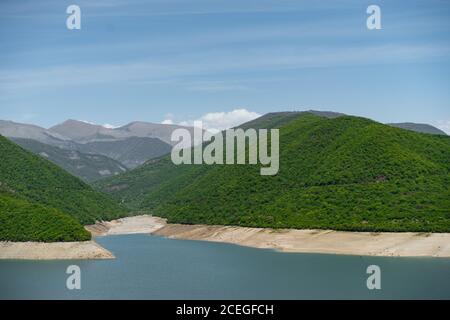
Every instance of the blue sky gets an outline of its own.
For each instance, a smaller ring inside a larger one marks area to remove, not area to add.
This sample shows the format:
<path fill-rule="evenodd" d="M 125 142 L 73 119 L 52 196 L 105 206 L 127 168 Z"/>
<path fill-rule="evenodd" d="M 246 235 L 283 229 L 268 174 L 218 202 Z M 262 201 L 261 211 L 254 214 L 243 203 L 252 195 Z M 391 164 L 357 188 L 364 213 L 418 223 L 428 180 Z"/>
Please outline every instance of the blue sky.
<path fill-rule="evenodd" d="M 450 1 L 440 0 L 378 1 L 350 0 L 306 1 L 300 0 L 139 0 L 60 0 L 50 1 L 2 0 L 0 6 L 0 118 L 36 124 L 48 127 L 69 118 L 119 125 L 135 120 L 158 122 L 165 120 L 177 122 L 199 119 L 210 113 L 222 114 L 240 108 L 259 114 L 274 111 L 314 109 L 335 111 L 364 116 L 383 122 L 410 121 L 432 123 L 450 131 Z M 66 8 L 71 4 L 80 5 L 82 13 L 82 30 L 67 30 L 66 25 Z M 371 4 L 380 5 L 382 14 L 382 30 L 367 30 L 366 25 L 366 8 Z"/>

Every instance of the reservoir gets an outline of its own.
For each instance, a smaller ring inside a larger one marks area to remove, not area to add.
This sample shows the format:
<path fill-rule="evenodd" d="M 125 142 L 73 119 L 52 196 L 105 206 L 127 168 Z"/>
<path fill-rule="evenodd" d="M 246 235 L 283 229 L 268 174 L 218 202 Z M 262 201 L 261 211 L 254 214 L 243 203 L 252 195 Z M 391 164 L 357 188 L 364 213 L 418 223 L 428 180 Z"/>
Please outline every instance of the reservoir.
<path fill-rule="evenodd" d="M 171 239 L 155 236 L 140 234 L 100 237 L 95 240 L 115 255 L 116 259 L 108 260 L 32 261 L 0 260 L 0 299 L 432 299 L 450 299 L 450 258 L 407 258 L 367 257 L 320 254 L 285 253 L 221 243 Z M 66 286 L 66 268 L 71 265 L 78 265 L 81 271 L 81 290 L 68 290 Z M 369 265 L 378 265 L 381 271 L 381 290 L 368 290 L 366 283 L 369 276 L 366 272 Z"/>

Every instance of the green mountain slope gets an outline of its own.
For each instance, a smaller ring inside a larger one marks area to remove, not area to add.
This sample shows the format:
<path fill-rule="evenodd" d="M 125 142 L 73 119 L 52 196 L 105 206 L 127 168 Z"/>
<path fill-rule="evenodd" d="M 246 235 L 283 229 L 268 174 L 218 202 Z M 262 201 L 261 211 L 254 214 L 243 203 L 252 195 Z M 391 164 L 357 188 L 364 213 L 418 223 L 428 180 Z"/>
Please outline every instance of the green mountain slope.
<path fill-rule="evenodd" d="M 108 176 L 110 176 L 127 171 L 126 167 L 117 161 L 103 155 L 95 154 L 87 154 L 74 150 L 68 150 L 42 143 L 35 140 L 27 139 L 13 138 L 12 141 L 13 141 L 25 149 L 47 159 L 77 177 L 87 182 L 92 182 Z"/>
<path fill-rule="evenodd" d="M 149 162 L 133 171 L 100 182 L 97 186 L 131 207 L 150 210 L 154 214 L 169 218 L 169 222 L 237 225 L 259 227 L 294 228 L 329 228 L 339 230 L 378 231 L 417 231 L 450 232 L 450 137 L 421 134 L 387 126 L 367 119 L 345 116 L 329 119 L 306 113 L 290 114 L 286 118 L 281 114 L 274 114 L 255 120 L 250 126 L 280 127 L 280 170 L 277 176 L 259 176 L 259 165 L 186 165 L 174 166 L 168 157 Z"/>
<path fill-rule="evenodd" d="M 104 192 L 109 194 L 132 210 L 137 210 L 142 209 L 145 199 L 156 189 L 167 190 L 167 199 L 175 194 L 177 190 L 188 185 L 195 179 L 214 167 L 210 166 L 188 165 L 176 166 L 171 162 L 170 154 L 154 159 L 148 161 L 142 166 L 123 174 L 110 178 L 106 178 L 94 183 L 94 187 Z M 276 112 L 270 113 L 239 126 L 244 129 L 251 128 L 257 129 L 262 128 L 278 128 L 298 117 L 306 112 Z"/>
<path fill-rule="evenodd" d="M 0 191 L 0 241 L 14 241 L 18 242 L 25 241 L 51 242 L 62 241 L 85 241 L 91 238 L 90 233 L 86 230 L 73 218 L 55 209 L 31 203 L 25 200 L 17 198 L 10 194 Z"/>
<path fill-rule="evenodd" d="M 0 184 L 2 188 L 17 197 L 28 202 L 46 207 L 55 209 L 70 216 L 82 224 L 89 224 L 101 219 L 111 219 L 116 218 L 124 214 L 124 210 L 111 199 L 107 196 L 93 190 L 91 187 L 50 162 L 23 149 L 5 138 L 0 136 Z"/>

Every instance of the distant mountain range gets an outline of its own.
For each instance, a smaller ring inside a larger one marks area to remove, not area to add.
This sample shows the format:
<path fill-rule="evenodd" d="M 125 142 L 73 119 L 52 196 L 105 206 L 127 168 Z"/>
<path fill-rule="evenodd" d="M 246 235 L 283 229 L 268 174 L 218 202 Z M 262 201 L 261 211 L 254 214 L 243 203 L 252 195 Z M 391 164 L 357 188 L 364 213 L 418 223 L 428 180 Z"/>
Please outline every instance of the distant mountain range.
<path fill-rule="evenodd" d="M 33 125 L 29 124 L 16 123 L 16 122 L 0 120 L 0 134 L 6 137 L 11 138 L 17 138 L 30 139 L 38 141 L 47 144 L 55 146 L 66 147 L 70 146 L 70 139 L 59 134 L 38 126 Z"/>
<path fill-rule="evenodd" d="M 75 120 L 68 120 L 47 130 L 51 133 L 56 134 L 79 143 L 83 143 L 105 141 L 111 141 L 124 140 L 131 137 L 150 138 L 158 139 L 170 145 L 174 144 L 171 140 L 171 135 L 174 130 L 180 128 L 187 128 L 192 134 L 194 128 L 175 125 L 150 123 L 146 122 L 132 122 L 124 126 L 116 128 L 106 128 L 100 125 L 97 125 Z"/>
<path fill-rule="evenodd" d="M 44 157 L 85 181 L 91 182 L 107 176 L 111 176 L 136 167 L 149 160 L 168 153 L 172 147 L 170 139 L 172 131 L 178 128 L 185 128 L 192 132 L 193 128 L 174 125 L 158 124 L 142 122 L 133 122 L 122 127 L 113 129 L 76 120 L 68 120 L 49 129 L 33 125 L 0 120 L 0 134 L 11 139 L 29 151 Z"/>

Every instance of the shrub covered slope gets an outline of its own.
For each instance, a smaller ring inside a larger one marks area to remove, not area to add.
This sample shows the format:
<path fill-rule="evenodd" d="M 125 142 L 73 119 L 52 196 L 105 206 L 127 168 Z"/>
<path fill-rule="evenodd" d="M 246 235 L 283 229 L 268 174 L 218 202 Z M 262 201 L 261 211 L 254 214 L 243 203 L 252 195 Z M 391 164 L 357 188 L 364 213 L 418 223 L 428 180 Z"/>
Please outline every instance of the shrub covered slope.
<path fill-rule="evenodd" d="M 0 240 L 21 241 L 33 240 L 40 241 L 53 241 L 86 240 L 91 236 L 82 229 L 82 224 L 93 223 L 97 220 L 113 219 L 124 215 L 125 210 L 107 196 L 95 191 L 83 182 L 48 161 L 21 148 L 0 135 Z"/>
<path fill-rule="evenodd" d="M 277 176 L 260 176 L 260 165 L 173 165 L 167 156 L 147 163 L 132 171 L 100 182 L 97 186 L 134 209 L 146 209 L 158 215 L 169 218 L 169 222 L 235 225 L 258 227 L 293 228 L 312 228 L 361 231 L 405 231 L 450 232 L 450 137 L 417 133 L 391 127 L 363 118 L 345 116 L 329 119 L 306 113 L 270 114 L 244 126 L 256 128 L 280 127 L 280 170 Z"/>

